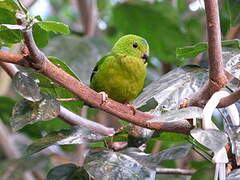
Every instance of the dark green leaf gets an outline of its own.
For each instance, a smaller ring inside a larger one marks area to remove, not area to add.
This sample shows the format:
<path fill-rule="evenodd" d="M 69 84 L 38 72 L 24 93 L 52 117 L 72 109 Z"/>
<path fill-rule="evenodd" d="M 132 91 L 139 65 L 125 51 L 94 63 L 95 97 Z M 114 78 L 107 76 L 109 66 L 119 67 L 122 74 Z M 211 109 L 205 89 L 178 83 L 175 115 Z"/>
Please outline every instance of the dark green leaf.
<path fill-rule="evenodd" d="M 19 72 L 16 73 L 13 78 L 13 85 L 18 94 L 19 94 L 26 99 L 30 101 L 37 102 L 35 101 L 40 101 L 42 97 L 41 96 L 40 92 L 40 88 L 39 88 L 37 80 L 35 79 L 30 75 L 26 73 L 23 73 L 19 71 Z"/>
<path fill-rule="evenodd" d="M 160 137 L 156 137 L 153 139 L 156 139 L 160 141 L 164 141 L 175 142 L 185 142 L 185 143 L 187 142 L 186 137 L 187 139 L 187 135 L 175 133 L 169 132 L 161 132 L 159 136 Z"/>
<path fill-rule="evenodd" d="M 75 78 L 79 80 L 80 80 L 76 74 L 72 71 L 68 65 L 67 65 L 62 61 L 56 57 L 50 56 L 48 58 L 52 63 L 56 65 L 63 70 Z"/>
<path fill-rule="evenodd" d="M 15 105 L 11 119 L 11 125 L 14 130 L 18 130 L 28 124 L 32 124 L 37 122 L 40 121 L 48 120 L 57 117 L 60 111 L 60 106 L 58 102 L 55 98 L 48 94 L 41 94 L 42 98 L 40 101 L 34 102 L 29 101 L 25 99 L 22 100 Z"/>
<path fill-rule="evenodd" d="M 5 123 L 9 123 L 9 120 L 11 116 L 12 110 L 16 102 L 12 98 L 3 96 L 0 96 L 0 119 L 2 119 Z"/>
<path fill-rule="evenodd" d="M 65 34 L 69 34 L 70 32 L 69 27 L 66 25 L 62 23 L 53 21 L 42 21 L 37 23 L 40 27 L 46 31 L 51 31 L 57 33 Z"/>
<path fill-rule="evenodd" d="M 19 10 L 19 8 L 17 4 L 16 4 L 14 0 L 1 0 L 0 3 L 0 8 L 3 8 L 8 10 L 13 11 Z"/>
<path fill-rule="evenodd" d="M 188 46 L 179 48 L 176 49 L 176 57 L 181 59 L 182 58 L 193 58 L 197 56 L 199 54 L 207 50 L 208 48 L 208 44 L 205 42 L 201 42 L 192 46 Z M 234 40 L 230 40 L 222 41 L 222 46 L 232 46 L 238 48 L 240 48 L 240 40 L 236 40 L 238 39 Z"/>
<path fill-rule="evenodd" d="M 213 180 L 214 178 L 214 168 L 210 167 L 206 167 L 202 168 L 194 173 L 191 178 L 191 180 L 204 180 L 202 179 L 207 180 Z"/>
<path fill-rule="evenodd" d="M 159 152 L 154 155 L 144 153 L 137 148 L 129 148 L 121 152 L 133 158 L 144 166 L 147 167 L 154 169 L 159 166 L 161 162 L 168 160 L 172 160 L 179 159 L 184 157 L 188 154 L 192 147 L 190 144 L 183 144 L 185 145 L 181 145 L 170 148 Z"/>
<path fill-rule="evenodd" d="M 220 14 L 221 24 L 221 28 L 224 34 L 226 34 L 229 29 L 234 26 L 238 25 L 240 22 L 240 11 L 239 13 L 240 5 L 240 0 L 224 0 L 221 4 Z"/>
<path fill-rule="evenodd" d="M 22 175 L 28 170 L 37 169 L 44 167 L 46 167 L 48 163 L 48 158 L 45 156 L 37 156 L 39 157 L 29 158 L 24 158 L 7 161 L 1 161 L 0 164 L 0 174 L 1 180 L 3 177 L 3 180 L 20 180 L 22 179 Z"/>
<path fill-rule="evenodd" d="M 37 24 L 35 24 L 32 29 L 33 33 L 34 40 L 36 44 L 39 48 L 41 48 L 45 47 L 48 43 L 48 32 L 43 29 Z"/>
<path fill-rule="evenodd" d="M 73 98 L 78 97 L 72 93 L 61 86 L 54 82 L 49 78 L 39 73 L 32 75 L 40 81 L 39 86 L 42 88 L 40 89 L 49 93 L 57 98 Z M 79 80 L 79 79 L 71 69 L 63 62 L 59 59 L 55 57 L 48 57 L 49 60 L 54 64 L 66 72 L 74 77 Z M 79 113 L 80 108 L 83 106 L 83 102 L 81 101 L 71 101 L 67 102 L 61 102 L 61 106 L 62 105 L 76 113 Z"/>
<path fill-rule="evenodd" d="M 55 167 L 48 172 L 47 176 L 47 180 L 89 180 L 89 176 L 85 169 L 81 167 L 78 167 L 74 164 L 65 164 Z"/>
<path fill-rule="evenodd" d="M 134 100 L 133 106 L 140 107 L 144 105 L 153 98 L 155 99 L 158 104 L 158 110 L 177 110 L 180 104 L 184 98 L 188 98 L 194 93 L 198 91 L 204 84 L 207 80 L 208 76 L 206 70 L 198 66 L 192 65 L 189 65 L 177 68 L 162 76 L 156 81 L 144 88 L 142 93 Z"/>
<path fill-rule="evenodd" d="M 214 152 L 217 152 L 222 148 L 228 143 L 228 139 L 225 133 L 219 130 L 211 129 L 207 130 L 197 129 L 192 129 L 190 133 L 192 137 L 193 137 L 200 143 L 210 149 Z"/>
<path fill-rule="evenodd" d="M 155 179 L 155 171 L 152 170 L 144 167 L 135 160 L 132 158 L 124 154 L 116 152 L 110 151 L 101 151 L 103 152 L 92 153 L 88 155 L 87 154 L 86 161 L 84 168 L 88 171 L 89 175 L 96 179 L 118 180 L 126 179 L 139 180 L 150 180 Z"/>
<path fill-rule="evenodd" d="M 52 133 L 42 138 L 35 141 L 35 142 L 28 146 L 25 154 L 28 155 L 30 155 L 39 151 L 45 148 L 54 144 L 62 145 L 71 144 L 80 144 L 84 143 L 84 144 L 88 143 L 92 143 L 97 142 L 103 140 L 104 137 L 98 134 L 96 134 L 85 128 L 78 126 L 71 127 L 73 128 L 57 131 Z"/>
<path fill-rule="evenodd" d="M 20 42 L 23 38 L 20 30 L 11 30 L 6 27 L 2 26 L 0 28 L 0 42 L 4 47 L 4 44 L 8 44 L 7 45 L 16 43 Z M 16 25 L 16 21 L 15 12 L 12 12 L 6 9 L 0 8 L 0 25 L 3 24 L 11 24 Z"/>
<path fill-rule="evenodd" d="M 189 46 L 181 48 L 177 48 L 176 51 L 176 57 L 180 59 L 183 58 L 191 58 L 195 57 L 199 54 L 207 50 L 208 46 L 207 43 L 203 42 L 201 42 L 193 46 Z"/>

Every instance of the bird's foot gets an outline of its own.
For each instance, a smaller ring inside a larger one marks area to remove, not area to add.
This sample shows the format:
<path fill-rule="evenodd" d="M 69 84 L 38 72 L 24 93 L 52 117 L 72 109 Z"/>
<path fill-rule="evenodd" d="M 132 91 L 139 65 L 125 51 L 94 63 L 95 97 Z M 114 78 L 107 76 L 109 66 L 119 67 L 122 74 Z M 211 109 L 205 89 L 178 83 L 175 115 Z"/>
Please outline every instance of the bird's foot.
<path fill-rule="evenodd" d="M 101 95 L 102 95 L 102 100 L 101 105 L 107 102 L 108 96 L 104 91 L 98 93 Z"/>
<path fill-rule="evenodd" d="M 127 105 L 130 110 L 132 110 L 134 116 L 136 114 L 136 110 L 137 111 L 135 106 L 128 104 Z"/>

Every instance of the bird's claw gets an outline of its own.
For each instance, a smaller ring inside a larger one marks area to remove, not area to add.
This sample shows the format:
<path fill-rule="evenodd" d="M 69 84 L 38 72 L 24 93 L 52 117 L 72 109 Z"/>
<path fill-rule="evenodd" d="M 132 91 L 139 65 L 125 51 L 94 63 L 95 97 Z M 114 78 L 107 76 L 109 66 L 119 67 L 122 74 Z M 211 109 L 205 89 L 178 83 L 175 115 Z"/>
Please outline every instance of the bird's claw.
<path fill-rule="evenodd" d="M 102 100 L 101 104 L 103 104 L 107 102 L 108 96 L 104 91 L 98 93 L 102 96 Z"/>
<path fill-rule="evenodd" d="M 127 105 L 132 111 L 134 116 L 136 114 L 136 110 L 137 111 L 135 106 L 128 104 Z"/>

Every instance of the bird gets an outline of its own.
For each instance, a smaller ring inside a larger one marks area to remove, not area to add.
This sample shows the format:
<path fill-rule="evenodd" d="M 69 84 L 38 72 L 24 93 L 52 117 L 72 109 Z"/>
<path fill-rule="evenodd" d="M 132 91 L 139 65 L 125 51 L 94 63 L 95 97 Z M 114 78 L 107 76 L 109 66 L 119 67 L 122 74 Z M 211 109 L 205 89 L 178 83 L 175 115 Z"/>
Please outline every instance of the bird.
<path fill-rule="evenodd" d="M 129 105 L 137 96 L 141 91 L 143 87 L 147 72 L 147 64 L 149 53 L 149 45 L 145 39 L 137 35 L 132 34 L 128 34 L 118 39 L 109 53 L 101 58 L 96 64 L 91 75 L 90 80 L 90 87 L 94 90 L 103 95 L 103 102 L 105 102 L 108 97 L 118 102 Z"/>

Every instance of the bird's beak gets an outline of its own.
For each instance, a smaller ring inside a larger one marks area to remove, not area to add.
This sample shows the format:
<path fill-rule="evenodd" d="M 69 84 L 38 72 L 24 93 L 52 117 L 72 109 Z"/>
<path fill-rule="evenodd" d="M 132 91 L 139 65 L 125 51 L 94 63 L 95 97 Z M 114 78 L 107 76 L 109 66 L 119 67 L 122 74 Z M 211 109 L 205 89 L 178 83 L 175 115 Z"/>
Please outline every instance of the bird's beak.
<path fill-rule="evenodd" d="M 144 64 L 147 63 L 148 59 L 148 55 L 149 54 L 145 53 L 144 54 L 142 57 L 143 60 L 144 58 Z"/>

